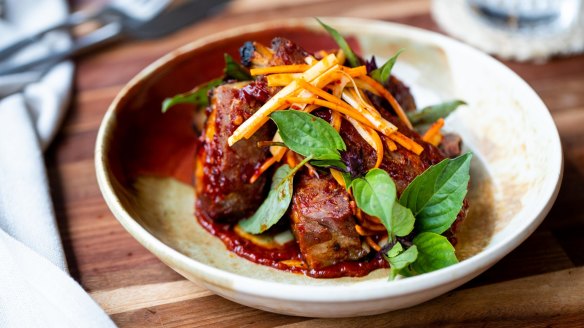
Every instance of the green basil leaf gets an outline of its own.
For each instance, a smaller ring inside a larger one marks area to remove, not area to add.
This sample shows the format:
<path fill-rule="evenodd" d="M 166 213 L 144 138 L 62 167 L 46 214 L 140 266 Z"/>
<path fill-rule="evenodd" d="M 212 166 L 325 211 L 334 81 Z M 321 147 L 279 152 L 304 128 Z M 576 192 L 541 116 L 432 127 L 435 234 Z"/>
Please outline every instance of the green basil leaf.
<path fill-rule="evenodd" d="M 400 254 L 403 250 L 403 246 L 398 242 L 396 242 L 396 243 L 386 254 L 385 253 L 386 257 L 391 258 L 396 256 Z"/>
<path fill-rule="evenodd" d="M 309 162 L 311 164 L 318 167 L 327 168 L 334 168 L 338 169 L 342 172 L 347 170 L 346 164 L 340 160 L 314 160 Z"/>
<path fill-rule="evenodd" d="M 215 79 L 197 87 L 191 91 L 173 96 L 164 100 L 162 106 L 162 112 L 164 113 L 171 107 L 175 105 L 185 103 L 192 104 L 201 108 L 208 107 L 208 94 L 209 90 L 221 84 L 223 79 Z"/>
<path fill-rule="evenodd" d="M 353 180 L 350 173 L 346 172 L 341 172 L 341 174 L 343 178 L 347 192 L 350 189 L 352 184 Z"/>
<path fill-rule="evenodd" d="M 469 173 L 472 154 L 467 153 L 454 159 L 445 159 L 439 163 L 432 166 L 418 176 L 406 187 L 401 196 L 399 202 L 403 205 L 410 209 L 416 218 L 416 228 L 421 232 L 432 232 L 440 234 L 447 230 L 455 220 L 462 207 L 463 201 L 467 192 L 467 188 L 470 177 Z"/>
<path fill-rule="evenodd" d="M 395 184 L 387 172 L 380 169 L 372 169 L 362 178 L 354 179 L 351 185 L 357 206 L 366 213 L 373 216 L 378 217 L 386 228 L 391 239 L 395 234 L 395 230 L 394 223 L 392 219 L 393 205 L 396 199 L 396 189 Z"/>
<path fill-rule="evenodd" d="M 457 109 L 461 105 L 466 105 L 465 101 L 459 100 L 454 100 L 439 104 L 426 107 L 420 110 L 408 113 L 407 115 L 412 124 L 415 125 L 430 124 L 434 122 L 440 118 L 445 118 Z"/>
<path fill-rule="evenodd" d="M 404 50 L 405 49 L 400 49 L 388 60 L 380 67 L 370 72 L 370 76 L 377 81 L 382 84 L 386 83 L 390 77 L 392 69 L 398 57 Z"/>
<path fill-rule="evenodd" d="M 414 238 L 413 243 L 417 248 L 418 255 L 416 261 L 411 264 L 412 270 L 419 274 L 434 271 L 459 262 L 455 254 L 455 250 L 446 237 L 430 232 L 423 232 Z"/>
<path fill-rule="evenodd" d="M 252 80 L 252 77 L 247 69 L 240 64 L 235 61 L 229 54 L 225 53 L 224 55 L 225 63 L 224 73 L 227 78 L 231 78 L 240 81 L 247 81 Z"/>
<path fill-rule="evenodd" d="M 402 206 L 399 202 L 395 201 L 393 205 L 392 219 L 393 223 L 393 229 L 396 236 L 402 237 L 406 236 L 412 232 L 414 228 L 415 218 L 411 210 L 406 207 Z"/>
<path fill-rule="evenodd" d="M 280 136 L 287 147 L 297 153 L 306 157 L 310 156 L 315 160 L 328 160 L 341 161 L 339 150 L 346 150 L 346 146 L 339 134 L 330 124 L 322 119 L 310 114 L 294 110 L 283 110 L 274 112 L 270 116 L 272 120 L 276 123 Z"/>
<path fill-rule="evenodd" d="M 270 190 L 267 197 L 254 214 L 250 217 L 239 222 L 239 226 L 245 231 L 252 234 L 258 234 L 265 231 L 278 222 L 288 209 L 292 198 L 293 188 L 293 180 L 292 169 L 287 165 L 282 165 L 274 173 Z"/>
<path fill-rule="evenodd" d="M 402 252 L 398 255 L 393 257 L 388 257 L 386 258 L 390 265 L 390 280 L 394 280 L 397 275 L 402 273 L 410 265 L 416 261 L 418 257 L 418 253 L 417 246 L 413 245 L 406 250 Z"/>
<path fill-rule="evenodd" d="M 317 18 L 316 19 L 320 24 L 331 36 L 335 41 L 339 47 L 344 53 L 351 67 L 356 67 L 361 65 L 360 61 L 350 47 L 347 42 L 341 34 L 335 29 L 324 23 Z"/>

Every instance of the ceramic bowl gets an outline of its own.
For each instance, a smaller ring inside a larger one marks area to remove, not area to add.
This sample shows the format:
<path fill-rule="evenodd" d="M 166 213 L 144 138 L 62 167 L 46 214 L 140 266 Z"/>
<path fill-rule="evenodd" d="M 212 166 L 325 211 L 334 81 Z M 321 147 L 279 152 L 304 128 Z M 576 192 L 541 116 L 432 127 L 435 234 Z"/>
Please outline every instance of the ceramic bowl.
<path fill-rule="evenodd" d="M 104 197 L 112 212 L 129 233 L 162 261 L 185 277 L 230 300 L 259 309 L 285 314 L 318 317 L 341 317 L 376 314 L 415 305 L 447 292 L 479 275 L 515 248 L 533 232 L 548 212 L 557 194 L 562 172 L 562 156 L 558 132 L 546 107 L 537 95 L 522 79 L 496 60 L 470 47 L 441 35 L 412 27 L 377 21 L 341 18 L 323 18 L 345 35 L 355 49 L 366 58 L 374 54 L 380 61 L 390 56 L 398 49 L 405 48 L 393 72 L 410 86 L 419 107 L 455 98 L 464 100 L 469 104 L 447 119 L 446 128 L 462 135 L 466 149 L 474 152 L 470 192 L 471 210 L 459 236 L 457 251 L 461 263 L 430 273 L 389 282 L 386 270 L 378 270 L 362 278 L 316 279 L 255 264 L 228 252 L 221 241 L 207 233 L 194 218 L 194 195 L 191 181 L 195 135 L 192 128 L 192 109 L 178 106 L 164 115 L 160 110 L 162 100 L 221 75 L 224 51 L 238 58 L 238 48 L 246 40 L 256 40 L 268 44 L 274 36 L 284 36 L 311 50 L 335 48 L 334 44 L 312 18 L 261 23 L 222 32 L 193 42 L 159 59 L 141 72 L 126 85 L 112 103 L 103 120 L 96 145 L 97 178 Z"/>

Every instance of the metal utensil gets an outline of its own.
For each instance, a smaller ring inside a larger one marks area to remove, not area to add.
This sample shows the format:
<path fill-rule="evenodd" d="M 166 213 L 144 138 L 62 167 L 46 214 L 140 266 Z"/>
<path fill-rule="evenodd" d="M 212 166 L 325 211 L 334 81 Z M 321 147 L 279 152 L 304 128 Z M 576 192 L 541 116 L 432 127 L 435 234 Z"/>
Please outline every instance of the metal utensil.
<path fill-rule="evenodd" d="M 57 30 L 64 29 L 70 29 L 74 27 L 90 21 L 97 21 L 102 24 L 108 21 L 119 20 L 129 25 L 138 25 L 143 22 L 150 20 L 161 13 L 172 1 L 170 0 L 113 0 L 100 9 L 92 9 L 75 12 L 67 16 L 65 20 L 57 24 L 50 26 L 27 37 L 20 39 L 14 43 L 7 46 L 0 50 L 0 59 L 7 58 L 30 44 L 40 41 L 47 33 Z"/>
<path fill-rule="evenodd" d="M 42 64 L 43 67 L 50 67 L 55 63 L 66 58 L 82 54 L 88 50 L 93 49 L 98 46 L 120 40 L 124 38 L 146 39 L 155 38 L 171 33 L 189 24 L 206 17 L 214 13 L 224 6 L 230 0 L 191 0 L 183 3 L 145 21 L 140 21 L 133 19 L 125 19 L 113 16 L 109 18 L 110 21 L 97 30 L 74 41 L 73 45 L 67 49 L 56 51 L 46 56 L 32 59 L 22 63 L 9 63 L 4 65 L 0 65 L 0 75 L 10 74 L 29 69 Z M 124 0 L 127 1 L 155 1 L 153 0 Z"/>

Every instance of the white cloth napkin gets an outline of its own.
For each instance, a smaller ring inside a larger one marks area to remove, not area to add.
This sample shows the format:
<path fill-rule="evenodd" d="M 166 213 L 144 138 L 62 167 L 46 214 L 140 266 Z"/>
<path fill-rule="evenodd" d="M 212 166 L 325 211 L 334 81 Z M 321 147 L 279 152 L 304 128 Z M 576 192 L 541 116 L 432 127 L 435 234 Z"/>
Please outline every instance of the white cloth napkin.
<path fill-rule="evenodd" d="M 73 66 L 71 62 L 63 62 L 50 69 L 44 76 L 34 70 L 24 73 L 0 77 L 0 328 L 9 327 L 115 327 L 112 321 L 78 284 L 68 275 L 67 267 L 51 201 L 43 158 L 43 152 L 55 135 L 68 105 L 73 75 Z M 19 37 L 55 23 L 65 17 L 67 9 L 63 0 L 5 0 L 5 12 L 0 20 L 0 47 Z M 27 48 L 13 59 L 17 61 L 27 56 L 36 55 L 67 44 L 69 40 L 65 33 L 51 33 L 40 43 Z"/>

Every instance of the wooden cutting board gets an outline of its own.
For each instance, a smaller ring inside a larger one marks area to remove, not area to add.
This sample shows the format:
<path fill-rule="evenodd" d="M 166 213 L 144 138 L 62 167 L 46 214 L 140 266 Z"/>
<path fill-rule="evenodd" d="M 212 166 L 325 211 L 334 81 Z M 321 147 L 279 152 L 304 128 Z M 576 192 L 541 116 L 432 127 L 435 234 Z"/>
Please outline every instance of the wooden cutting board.
<path fill-rule="evenodd" d="M 504 62 L 534 88 L 550 109 L 560 132 L 565 154 L 564 180 L 557 201 L 545 221 L 526 242 L 485 273 L 467 284 L 441 297 L 413 308 L 376 316 L 345 319 L 325 320 L 285 316 L 263 312 L 225 300 L 186 280 L 163 264 L 140 245 L 121 227 L 107 208 L 96 183 L 93 161 L 94 145 L 99 124 L 110 102 L 126 82 L 147 65 L 162 55 L 190 41 L 217 31 L 261 20 L 302 16 L 348 16 L 372 18 L 396 22 L 441 32 L 430 16 L 430 1 L 422 0 L 371 1 L 335 0 L 258 1 L 241 0 L 232 2 L 225 12 L 161 40 L 127 43 L 79 59 L 73 102 L 61 131 L 46 155 L 53 199 L 71 273 L 105 310 L 120 327 L 157 327 L 242 326 L 265 327 L 280 326 L 341 327 L 368 326 L 481 326 L 538 327 L 543 326 L 584 327 L 584 211 L 581 207 L 584 203 L 584 55 L 558 59 L 542 64 Z M 85 7 L 91 0 L 78 0 L 73 6 Z"/>

